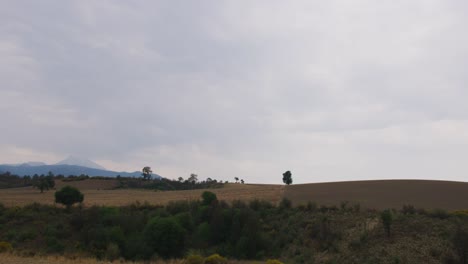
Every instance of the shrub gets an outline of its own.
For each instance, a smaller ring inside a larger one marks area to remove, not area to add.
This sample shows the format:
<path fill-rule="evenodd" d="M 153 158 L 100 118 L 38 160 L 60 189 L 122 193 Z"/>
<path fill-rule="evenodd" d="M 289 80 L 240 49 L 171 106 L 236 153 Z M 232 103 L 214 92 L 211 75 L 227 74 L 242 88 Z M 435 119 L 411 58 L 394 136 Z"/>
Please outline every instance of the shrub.
<path fill-rule="evenodd" d="M 213 254 L 206 258 L 205 259 L 204 264 L 226 264 L 228 263 L 226 258 L 223 257 L 218 254 Z"/>
<path fill-rule="evenodd" d="M 55 193 L 55 202 L 63 204 L 69 209 L 73 204 L 78 202 L 80 203 L 84 200 L 84 196 L 77 188 L 70 186 L 65 186 L 60 190 Z"/>
<path fill-rule="evenodd" d="M 109 243 L 107 246 L 105 254 L 107 260 L 113 261 L 119 258 L 120 256 L 120 250 L 118 245 L 114 243 Z"/>
<path fill-rule="evenodd" d="M 385 230 L 388 237 L 390 237 L 391 226 L 393 221 L 393 216 L 390 210 L 386 209 L 388 210 L 384 210 L 381 214 L 381 220 Z"/>
<path fill-rule="evenodd" d="M 407 205 L 403 205 L 402 212 L 402 213 L 406 215 L 409 214 L 415 214 L 416 212 L 416 210 L 414 206 L 409 204 Z"/>
<path fill-rule="evenodd" d="M 465 227 L 461 225 L 459 225 L 456 230 L 455 233 L 452 238 L 452 242 L 456 253 L 459 259 L 460 263 L 464 263 L 462 264 L 468 263 L 468 228 Z"/>
<path fill-rule="evenodd" d="M 11 251 L 12 249 L 12 245 L 10 243 L 2 241 L 1 243 L 0 241 L 0 253 L 7 252 L 7 251 Z"/>
<path fill-rule="evenodd" d="M 266 264 L 284 264 L 280 261 L 275 259 L 270 259 L 266 261 Z"/>
<path fill-rule="evenodd" d="M 290 209 L 292 207 L 292 203 L 291 200 L 287 199 L 288 198 L 284 198 L 280 201 L 279 208 L 282 209 Z"/>
<path fill-rule="evenodd" d="M 198 255 L 190 255 L 185 259 L 184 263 L 187 264 L 203 264 L 204 262 L 204 260 L 202 256 Z"/>
<path fill-rule="evenodd" d="M 428 215 L 431 217 L 441 219 L 446 219 L 450 217 L 450 215 L 446 210 L 440 209 L 435 209 L 431 211 L 430 211 Z"/>
<path fill-rule="evenodd" d="M 217 197 L 216 194 L 213 193 L 208 191 L 206 191 L 202 193 L 202 205 L 210 205 L 217 201 Z"/>
<path fill-rule="evenodd" d="M 314 202 L 308 201 L 307 205 L 306 206 L 307 210 L 311 212 L 315 212 L 317 209 L 317 204 Z"/>
<path fill-rule="evenodd" d="M 184 249 L 184 243 L 185 231 L 174 218 L 164 218 L 156 217 L 151 219 L 145 228 L 144 234 L 145 234 L 147 242 L 152 249 L 160 255 L 164 257 L 173 257 L 180 256 Z"/>

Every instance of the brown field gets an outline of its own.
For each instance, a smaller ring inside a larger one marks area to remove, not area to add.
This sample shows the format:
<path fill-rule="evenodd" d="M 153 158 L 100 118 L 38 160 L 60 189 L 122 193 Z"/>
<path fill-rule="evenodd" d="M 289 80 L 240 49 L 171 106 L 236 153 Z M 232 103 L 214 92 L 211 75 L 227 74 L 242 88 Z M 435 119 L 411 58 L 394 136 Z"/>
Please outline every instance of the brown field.
<path fill-rule="evenodd" d="M 308 201 L 313 201 L 319 204 L 338 205 L 343 201 L 348 201 L 351 203 L 360 203 L 362 207 L 379 209 L 392 208 L 400 208 L 407 203 L 419 208 L 454 210 L 468 209 L 468 183 L 464 182 L 435 181 L 429 180 L 381 180 L 379 181 L 364 181 L 302 184 L 287 186 L 284 193 L 285 197 L 293 201 L 294 205 L 304 204 Z"/>
<path fill-rule="evenodd" d="M 78 187 L 84 193 L 85 197 L 84 206 L 101 205 L 105 205 L 116 206 L 127 205 L 138 201 L 142 203 L 147 202 L 151 204 L 157 204 L 164 205 L 171 201 L 184 200 L 198 200 L 206 189 L 179 191 L 157 191 L 138 189 L 121 189 L 111 190 L 116 181 L 108 180 L 84 180 L 86 181 L 66 182 L 57 182 L 57 189 L 65 185 L 72 185 Z M 256 198 L 276 203 L 283 197 L 284 186 L 274 185 L 227 184 L 224 188 L 214 189 L 208 190 L 217 194 L 218 199 L 227 201 L 240 200 L 248 201 Z M 52 190 L 41 193 L 38 190 L 30 187 L 18 188 L 4 189 L 0 190 L 0 201 L 6 206 L 22 206 L 36 202 L 46 204 L 54 204 L 54 191 Z"/>
<path fill-rule="evenodd" d="M 342 201 L 347 201 L 351 204 L 358 203 L 365 208 L 383 209 L 388 208 L 400 208 L 407 203 L 419 208 L 457 210 L 468 209 L 468 183 L 458 182 L 419 180 L 382 180 L 380 181 L 365 181 L 301 184 L 288 186 L 278 185 L 243 184 L 227 184 L 224 188 L 208 190 L 217 194 L 218 198 L 228 202 L 239 199 L 246 201 L 257 199 L 266 200 L 276 204 L 284 197 L 289 198 L 295 205 L 304 204 L 311 200 L 320 205 L 340 205 Z M 108 205 L 115 206 L 126 205 L 136 202 L 164 205 L 171 201 L 182 200 L 198 200 L 205 189 L 180 191 L 155 191 L 139 189 L 113 189 L 118 185 L 116 180 L 92 180 L 68 182 L 57 181 L 57 189 L 67 185 L 77 186 L 85 195 L 84 206 L 101 205 Z M 0 190 L 0 202 L 7 206 L 20 206 L 37 202 L 47 204 L 54 204 L 54 191 L 50 190 L 41 194 L 38 190 L 31 187 L 21 188 L 4 189 Z"/>

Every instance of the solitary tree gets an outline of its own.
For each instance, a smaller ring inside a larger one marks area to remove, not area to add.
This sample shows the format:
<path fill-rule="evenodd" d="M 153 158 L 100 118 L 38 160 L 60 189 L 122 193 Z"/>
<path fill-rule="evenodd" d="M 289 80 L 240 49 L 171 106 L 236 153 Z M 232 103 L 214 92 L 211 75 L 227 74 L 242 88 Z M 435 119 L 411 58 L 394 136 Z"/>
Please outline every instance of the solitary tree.
<path fill-rule="evenodd" d="M 148 179 L 149 181 L 151 178 L 151 176 L 152 172 L 151 167 L 147 166 L 145 166 L 142 170 L 142 175 L 144 180 Z"/>
<path fill-rule="evenodd" d="M 244 184 L 244 180 L 242 178 L 241 180 L 241 184 Z"/>
<path fill-rule="evenodd" d="M 80 203 L 84 201 L 84 196 L 77 188 L 70 186 L 65 186 L 60 190 L 55 193 L 55 201 L 56 203 L 60 203 L 66 206 L 67 210 L 69 210 L 72 205 L 76 203 Z"/>
<path fill-rule="evenodd" d="M 290 171 L 285 171 L 287 172 L 283 173 L 283 183 L 284 183 L 288 185 L 292 184 L 292 175 Z"/>
<path fill-rule="evenodd" d="M 236 183 L 238 183 L 239 179 L 240 178 L 236 177 L 234 178 Z"/>

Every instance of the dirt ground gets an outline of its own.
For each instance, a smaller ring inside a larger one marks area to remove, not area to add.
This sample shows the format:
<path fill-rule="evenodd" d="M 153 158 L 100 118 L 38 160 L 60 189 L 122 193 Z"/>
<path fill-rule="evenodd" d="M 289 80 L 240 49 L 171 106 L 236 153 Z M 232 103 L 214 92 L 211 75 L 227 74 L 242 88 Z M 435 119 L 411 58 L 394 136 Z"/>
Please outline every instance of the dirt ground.
<path fill-rule="evenodd" d="M 309 201 L 313 201 L 318 204 L 339 205 L 343 201 L 348 201 L 351 203 L 360 203 L 361 207 L 378 209 L 393 208 L 398 209 L 406 204 L 410 204 L 418 208 L 456 210 L 468 209 L 468 183 L 464 182 L 434 181 L 426 180 L 383 180 L 379 181 L 365 181 L 343 182 L 308 184 L 302 184 L 287 186 L 285 190 L 285 197 L 292 200 L 295 205 L 307 203 Z"/>

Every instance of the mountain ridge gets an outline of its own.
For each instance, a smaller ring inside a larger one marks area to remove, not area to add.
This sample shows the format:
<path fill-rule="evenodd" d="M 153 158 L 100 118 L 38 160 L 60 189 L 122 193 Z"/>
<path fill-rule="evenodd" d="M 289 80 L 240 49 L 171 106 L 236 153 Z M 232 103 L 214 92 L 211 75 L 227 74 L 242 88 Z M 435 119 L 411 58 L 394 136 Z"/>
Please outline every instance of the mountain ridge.
<path fill-rule="evenodd" d="M 140 177 L 142 173 L 138 171 L 132 172 L 121 172 L 91 168 L 83 166 L 63 164 L 31 166 L 26 163 L 16 165 L 10 165 L 6 164 L 0 165 L 0 173 L 10 172 L 12 174 L 21 176 L 25 176 L 27 175 L 32 176 L 35 174 L 47 174 L 49 171 L 56 175 L 60 174 L 66 176 L 73 175 L 77 176 L 83 174 L 90 176 L 94 176 L 115 177 L 119 175 L 123 177 Z M 153 173 L 153 178 L 162 178 L 162 176 Z"/>

